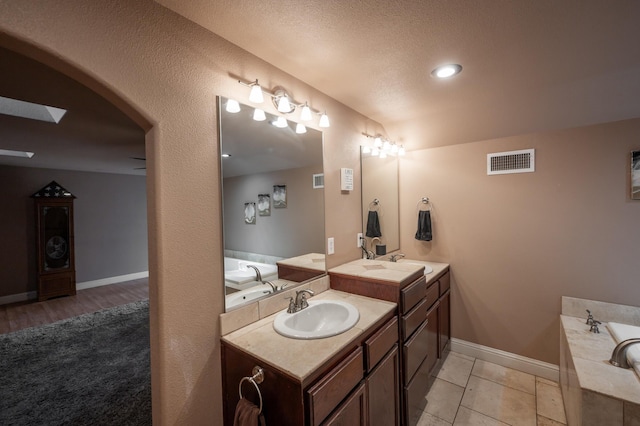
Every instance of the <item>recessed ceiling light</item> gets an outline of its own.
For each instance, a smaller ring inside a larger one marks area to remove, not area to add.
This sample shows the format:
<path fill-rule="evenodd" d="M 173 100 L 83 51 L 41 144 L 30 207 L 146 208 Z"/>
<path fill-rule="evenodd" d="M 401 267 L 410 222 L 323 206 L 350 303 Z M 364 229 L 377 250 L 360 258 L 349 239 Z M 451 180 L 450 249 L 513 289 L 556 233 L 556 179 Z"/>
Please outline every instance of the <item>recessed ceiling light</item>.
<path fill-rule="evenodd" d="M 8 115 L 55 123 L 58 124 L 68 110 L 59 108 L 28 102 L 0 96 L 0 113 Z"/>
<path fill-rule="evenodd" d="M 432 76 L 438 78 L 448 78 L 460 73 L 462 69 L 462 66 L 458 64 L 448 64 L 435 68 L 431 73 Z"/>
<path fill-rule="evenodd" d="M 8 150 L 0 149 L 0 155 L 6 156 L 10 156 L 28 158 L 32 158 L 34 154 L 33 152 L 20 151 Z"/>

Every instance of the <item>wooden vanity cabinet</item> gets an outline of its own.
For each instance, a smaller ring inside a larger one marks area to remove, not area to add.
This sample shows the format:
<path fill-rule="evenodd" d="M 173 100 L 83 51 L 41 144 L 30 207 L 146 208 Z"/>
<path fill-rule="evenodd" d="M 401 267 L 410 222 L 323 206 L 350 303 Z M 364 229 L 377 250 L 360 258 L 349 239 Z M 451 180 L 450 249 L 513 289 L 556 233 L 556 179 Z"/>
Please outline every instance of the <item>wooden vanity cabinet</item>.
<path fill-rule="evenodd" d="M 259 386 L 263 400 L 263 413 L 267 424 L 286 426 L 364 425 L 387 426 L 400 425 L 399 380 L 399 362 L 397 346 L 398 336 L 398 321 L 391 311 L 358 340 L 345 348 L 302 382 L 297 380 L 275 366 L 268 365 L 249 354 L 222 341 L 224 420 L 227 426 L 233 425 L 235 409 L 239 399 L 238 384 L 256 364 L 264 369 L 265 380 Z M 256 403 L 259 399 L 251 383 L 244 382 L 243 387 L 243 396 Z"/>
<path fill-rule="evenodd" d="M 446 347 L 450 340 L 450 277 L 448 267 L 428 281 L 423 274 L 414 274 L 401 283 L 383 281 L 330 273 L 331 284 L 332 288 L 390 301 L 398 302 L 398 337 L 397 356 L 400 369 L 398 388 L 401 409 L 399 425 L 412 426 L 416 424 L 427 403 L 425 396 L 432 382 L 430 374 L 444 354 Z M 374 419 L 370 406 L 370 422 Z"/>

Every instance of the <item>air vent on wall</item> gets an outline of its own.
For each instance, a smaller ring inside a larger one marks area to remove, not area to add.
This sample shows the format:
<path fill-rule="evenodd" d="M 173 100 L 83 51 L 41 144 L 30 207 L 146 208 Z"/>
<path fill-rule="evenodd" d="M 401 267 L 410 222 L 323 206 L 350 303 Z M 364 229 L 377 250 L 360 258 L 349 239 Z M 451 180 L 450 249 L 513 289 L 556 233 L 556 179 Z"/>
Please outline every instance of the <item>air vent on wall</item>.
<path fill-rule="evenodd" d="M 313 174 L 313 189 L 319 189 L 324 188 L 324 175 L 322 174 Z"/>
<path fill-rule="evenodd" d="M 527 149 L 525 150 L 521 150 L 505 152 L 487 154 L 487 175 L 516 173 L 535 172 L 535 149 Z"/>

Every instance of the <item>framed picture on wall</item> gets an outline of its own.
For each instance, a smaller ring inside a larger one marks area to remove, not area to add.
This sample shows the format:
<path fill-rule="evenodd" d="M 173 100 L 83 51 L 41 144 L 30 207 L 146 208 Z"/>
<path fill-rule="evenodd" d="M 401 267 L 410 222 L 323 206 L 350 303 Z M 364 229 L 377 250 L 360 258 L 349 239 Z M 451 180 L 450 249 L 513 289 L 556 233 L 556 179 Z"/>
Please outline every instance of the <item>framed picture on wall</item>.
<path fill-rule="evenodd" d="M 273 185 L 273 208 L 283 208 L 287 207 L 287 194 L 286 185 Z"/>
<path fill-rule="evenodd" d="M 270 216 L 271 205 L 270 198 L 270 194 L 259 194 L 258 197 L 258 214 L 261 216 Z"/>
<path fill-rule="evenodd" d="M 251 203 L 245 203 L 244 206 L 244 218 L 245 224 L 255 224 L 256 222 L 256 207 L 255 203 L 249 202 Z"/>
<path fill-rule="evenodd" d="M 640 200 L 640 151 L 633 151 L 631 154 L 631 200 Z"/>

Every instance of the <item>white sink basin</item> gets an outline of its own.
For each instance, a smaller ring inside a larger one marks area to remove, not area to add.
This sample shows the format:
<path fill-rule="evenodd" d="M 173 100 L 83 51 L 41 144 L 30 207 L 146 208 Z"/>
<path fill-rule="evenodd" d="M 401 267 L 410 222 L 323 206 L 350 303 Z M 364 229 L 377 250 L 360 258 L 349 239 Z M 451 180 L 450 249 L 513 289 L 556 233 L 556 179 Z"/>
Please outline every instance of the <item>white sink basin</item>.
<path fill-rule="evenodd" d="M 316 301 L 309 301 L 308 307 L 298 312 L 290 314 L 285 311 L 277 315 L 273 324 L 275 331 L 284 336 L 296 339 L 319 339 L 334 336 L 342 333 L 352 328 L 359 321 L 359 312 L 354 306 L 346 302 L 335 300 L 320 300 Z"/>
<path fill-rule="evenodd" d="M 420 261 L 409 259 L 398 259 L 397 262 L 400 263 L 411 264 L 420 266 L 424 266 L 424 275 L 427 275 L 433 272 L 433 268 L 425 263 Z"/>

